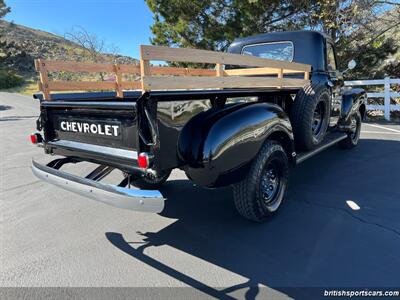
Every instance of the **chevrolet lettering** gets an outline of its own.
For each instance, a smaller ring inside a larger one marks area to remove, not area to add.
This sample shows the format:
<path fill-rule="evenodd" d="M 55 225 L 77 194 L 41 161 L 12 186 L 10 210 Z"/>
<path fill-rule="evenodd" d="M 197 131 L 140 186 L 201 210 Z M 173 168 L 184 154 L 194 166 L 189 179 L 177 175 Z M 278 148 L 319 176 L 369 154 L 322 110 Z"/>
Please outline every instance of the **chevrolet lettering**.
<path fill-rule="evenodd" d="M 97 124 L 84 122 L 72 121 L 61 121 L 60 123 L 60 127 L 62 131 L 65 131 L 81 133 L 86 133 L 102 135 L 109 136 L 113 136 L 117 137 L 119 134 L 119 126 L 117 125 L 103 124 Z"/>

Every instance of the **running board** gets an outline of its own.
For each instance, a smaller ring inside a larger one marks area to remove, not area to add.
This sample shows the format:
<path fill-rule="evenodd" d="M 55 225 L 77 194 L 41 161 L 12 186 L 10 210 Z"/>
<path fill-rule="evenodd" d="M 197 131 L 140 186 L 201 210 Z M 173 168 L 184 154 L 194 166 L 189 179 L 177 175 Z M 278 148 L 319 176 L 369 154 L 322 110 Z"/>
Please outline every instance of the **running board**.
<path fill-rule="evenodd" d="M 326 136 L 325 141 L 317 148 L 313 150 L 308 151 L 304 151 L 297 153 L 296 158 L 296 164 L 299 164 L 303 162 L 309 158 L 321 152 L 343 140 L 347 138 L 347 134 L 345 133 L 339 132 L 341 133 L 332 133 Z"/>

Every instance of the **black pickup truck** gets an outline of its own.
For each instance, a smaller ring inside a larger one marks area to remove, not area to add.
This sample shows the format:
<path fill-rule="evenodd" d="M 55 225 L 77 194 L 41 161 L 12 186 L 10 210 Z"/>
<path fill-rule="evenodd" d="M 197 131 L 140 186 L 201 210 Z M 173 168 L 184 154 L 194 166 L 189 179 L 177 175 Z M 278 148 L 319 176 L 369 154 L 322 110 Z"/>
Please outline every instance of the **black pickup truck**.
<path fill-rule="evenodd" d="M 134 91 L 123 91 L 122 98 L 114 92 L 96 92 L 51 94 L 51 101 L 36 93 L 35 98 L 40 99 L 40 116 L 37 122 L 37 131 L 31 135 L 32 142 L 44 148 L 46 154 L 62 156 L 45 165 L 32 161 L 32 170 L 37 177 L 60 187 L 110 205 L 131 210 L 157 213 L 163 211 L 165 198 L 157 189 L 166 181 L 174 168 L 182 169 L 195 184 L 207 188 L 233 186 L 233 200 L 239 213 L 250 220 L 262 222 L 275 213 L 281 205 L 288 189 L 288 178 L 291 167 L 335 144 L 345 149 L 356 147 L 359 138 L 361 123 L 366 111 L 364 90 L 344 88 L 342 73 L 338 71 L 334 44 L 328 37 L 318 32 L 298 31 L 269 33 L 235 40 L 228 49 L 228 53 L 264 58 L 270 62 L 279 61 L 310 65 L 309 82 L 300 88 L 289 85 L 300 75 L 289 71 L 284 75 L 287 87 L 214 88 L 196 89 L 196 80 L 200 83 L 207 79 L 194 79 L 190 89 L 177 88 Z M 89 162 L 99 165 L 88 176 L 82 177 L 59 170 L 64 164 Z M 113 185 L 102 183 L 102 179 L 115 169 L 121 170 L 125 176 L 121 183 Z M 247 80 L 261 80 L 272 76 L 252 74 Z M 236 67 L 228 61 L 221 72 L 234 71 Z M 142 74 L 148 66 L 143 61 Z M 162 76 L 160 80 L 171 80 L 175 79 Z M 355 67 L 353 60 L 348 68 Z M 219 82 L 226 83 L 221 76 Z"/>

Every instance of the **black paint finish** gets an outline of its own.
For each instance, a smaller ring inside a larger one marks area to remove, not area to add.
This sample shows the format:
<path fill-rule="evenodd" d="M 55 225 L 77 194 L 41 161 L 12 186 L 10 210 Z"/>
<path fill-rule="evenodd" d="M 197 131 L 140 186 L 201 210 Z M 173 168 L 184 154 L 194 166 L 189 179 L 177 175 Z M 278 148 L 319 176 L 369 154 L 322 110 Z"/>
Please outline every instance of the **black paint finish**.
<path fill-rule="evenodd" d="M 306 31 L 286 31 L 284 32 L 278 32 L 266 33 L 253 36 L 237 39 L 232 43 L 228 49 L 228 52 L 233 53 L 241 54 L 242 48 L 247 45 L 259 44 L 263 43 L 285 41 L 291 41 L 294 45 L 294 55 L 293 62 L 308 64 L 312 66 L 312 71 L 326 71 L 325 58 L 325 42 L 330 39 L 320 32 Z"/>
<path fill-rule="evenodd" d="M 272 133 L 278 131 L 286 135 L 289 139 L 293 140 L 290 123 L 286 115 L 281 108 L 275 105 L 266 103 L 246 103 L 228 106 L 222 109 L 212 109 L 198 114 L 186 124 L 179 135 L 178 146 L 178 154 L 181 161 L 185 162 L 185 170 L 188 176 L 196 183 L 202 186 L 213 187 L 221 186 L 233 183 L 243 178 L 248 165 L 258 152 L 266 138 Z"/>
<path fill-rule="evenodd" d="M 345 91 L 342 96 L 342 100 L 341 121 L 347 121 L 348 118 L 354 111 L 361 110 L 362 118 L 366 117 L 365 116 L 366 108 L 366 93 L 364 89 L 359 88 L 356 88 Z"/>
<path fill-rule="evenodd" d="M 118 106 L 113 103 L 105 102 L 81 103 L 77 104 L 68 102 L 58 102 L 57 105 L 46 103 L 42 103 L 42 108 L 45 108 L 48 120 L 46 123 L 47 130 L 46 131 L 48 140 L 67 140 L 85 143 L 125 149 L 131 150 L 136 148 L 137 123 L 136 116 L 136 103 L 132 102 L 128 103 L 124 103 L 122 107 Z M 118 137 L 95 134 L 72 132 L 63 131 L 60 127 L 61 121 L 80 122 L 86 122 L 94 124 L 98 124 L 119 125 L 121 130 Z"/>

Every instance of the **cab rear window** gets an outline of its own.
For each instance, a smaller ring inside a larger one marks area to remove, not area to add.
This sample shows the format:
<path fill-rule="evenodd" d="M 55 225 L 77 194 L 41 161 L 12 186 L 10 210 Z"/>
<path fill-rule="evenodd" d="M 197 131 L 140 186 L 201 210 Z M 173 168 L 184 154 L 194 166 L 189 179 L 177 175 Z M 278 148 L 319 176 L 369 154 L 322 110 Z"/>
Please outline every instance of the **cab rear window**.
<path fill-rule="evenodd" d="M 242 50 L 242 54 L 247 55 L 257 56 L 258 57 L 271 59 L 285 61 L 289 61 L 289 62 L 293 60 L 294 52 L 294 48 L 293 43 L 289 41 L 283 42 L 276 42 L 248 45 L 244 46 Z"/>

